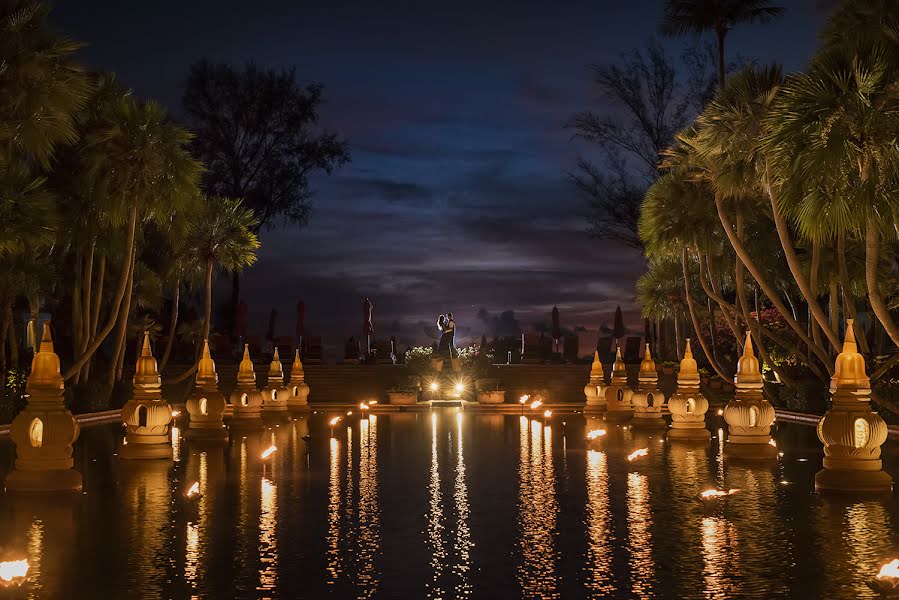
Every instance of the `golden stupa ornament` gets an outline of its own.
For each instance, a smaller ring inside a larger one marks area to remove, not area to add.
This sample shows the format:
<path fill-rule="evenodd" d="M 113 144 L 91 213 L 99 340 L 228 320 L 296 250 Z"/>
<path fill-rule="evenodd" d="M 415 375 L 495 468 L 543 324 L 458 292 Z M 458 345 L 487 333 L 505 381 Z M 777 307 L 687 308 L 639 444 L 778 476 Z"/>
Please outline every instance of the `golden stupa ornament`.
<path fill-rule="evenodd" d="M 121 409 L 121 417 L 126 427 L 126 442 L 120 450 L 119 456 L 124 459 L 172 459 L 172 447 L 169 432 L 169 425 L 172 419 L 172 407 L 162 398 L 161 381 L 156 361 L 151 352 L 148 332 L 145 332 L 140 356 L 137 361 L 133 384 L 133 398 Z"/>
<path fill-rule="evenodd" d="M 605 395 L 607 402 L 607 410 L 605 417 L 607 421 L 626 421 L 631 419 L 634 413 L 631 401 L 634 392 L 628 387 L 628 379 L 626 366 L 621 355 L 620 347 L 617 347 L 611 378 L 611 384 L 605 390 Z"/>
<path fill-rule="evenodd" d="M 758 361 L 754 353 L 750 334 L 747 330 L 743 353 L 738 362 L 736 375 L 734 379 L 735 387 L 735 398 L 729 402 L 724 410 L 724 418 L 728 425 L 729 434 L 724 450 L 725 455 L 738 458 L 773 459 L 777 457 L 777 448 L 771 443 L 770 428 L 775 419 L 775 409 L 762 395 L 763 381 Z"/>
<path fill-rule="evenodd" d="M 633 423 L 634 427 L 646 429 L 664 429 L 667 425 L 661 413 L 665 400 L 663 392 L 658 388 L 658 375 L 656 365 L 651 356 L 650 345 L 646 343 L 644 357 L 640 364 L 637 388 L 631 399 L 634 411 L 634 418 Z"/>
<path fill-rule="evenodd" d="M 215 364 L 210 353 L 208 338 L 204 342 L 203 353 L 198 365 L 195 388 L 186 404 L 186 408 L 190 416 L 189 428 L 187 433 L 188 437 L 227 439 L 228 435 L 223 423 L 223 416 L 226 406 L 225 398 L 218 389 L 218 376 L 216 372 Z"/>
<path fill-rule="evenodd" d="M 40 346 L 32 361 L 32 368 L 26 384 L 27 406 L 14 418 L 9 432 L 16 446 L 15 469 L 7 475 L 5 483 L 7 490 L 37 492 L 80 490 L 82 486 L 82 475 L 73 467 L 72 445 L 79 435 L 80 429 L 72 414 L 64 405 L 64 382 L 60 373 L 60 361 L 54 350 L 49 324 L 45 321 Z"/>
<path fill-rule="evenodd" d="M 823 469 L 816 474 L 815 482 L 817 490 L 887 492 L 892 490 L 892 477 L 882 469 L 881 448 L 887 437 L 887 427 L 884 421 L 870 406 L 870 382 L 865 370 L 864 358 L 858 353 L 853 330 L 853 322 L 850 318 L 846 324 L 846 335 L 841 353 L 836 358 L 835 370 L 831 380 L 832 406 L 817 424 L 817 435 L 824 445 Z"/>
<path fill-rule="evenodd" d="M 261 425 L 261 417 L 260 413 L 263 402 L 263 397 L 257 387 L 254 366 L 249 354 L 249 345 L 245 344 L 243 358 L 239 365 L 235 389 L 230 396 L 230 402 L 233 411 L 231 425 Z"/>
<path fill-rule="evenodd" d="M 290 393 L 287 402 L 289 409 L 302 410 L 308 409 L 309 405 L 307 399 L 310 391 L 309 387 L 304 380 L 304 368 L 301 361 L 299 349 L 296 349 L 295 358 L 291 366 L 289 391 Z"/>
<path fill-rule="evenodd" d="M 705 415 L 709 406 L 707 399 L 700 392 L 700 378 L 696 361 L 693 357 L 688 337 L 677 380 L 677 389 L 668 401 L 668 405 L 672 418 L 672 423 L 667 435 L 671 438 L 702 441 L 710 439 L 711 433 L 705 428 Z"/>
<path fill-rule="evenodd" d="M 275 413 L 287 411 L 287 401 L 290 395 L 290 389 L 285 385 L 283 369 L 280 359 L 277 346 L 276 345 L 267 376 L 267 381 L 262 393 L 263 400 L 262 413 Z"/>
<path fill-rule="evenodd" d="M 595 350 L 588 383 L 584 388 L 587 408 L 595 410 L 606 408 L 605 385 L 605 376 L 601 362 L 599 358 L 598 351 Z"/>

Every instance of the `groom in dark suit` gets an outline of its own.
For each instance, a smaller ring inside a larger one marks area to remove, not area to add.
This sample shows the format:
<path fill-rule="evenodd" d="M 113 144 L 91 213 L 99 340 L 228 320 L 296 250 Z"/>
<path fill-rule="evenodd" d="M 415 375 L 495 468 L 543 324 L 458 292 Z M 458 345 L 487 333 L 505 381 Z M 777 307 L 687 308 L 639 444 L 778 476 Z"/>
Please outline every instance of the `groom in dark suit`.
<path fill-rule="evenodd" d="M 454 343 L 455 327 L 454 317 L 452 312 L 447 312 L 447 322 L 445 327 L 445 331 L 448 338 L 448 346 L 451 359 L 458 357 L 458 351 L 456 348 Z"/>

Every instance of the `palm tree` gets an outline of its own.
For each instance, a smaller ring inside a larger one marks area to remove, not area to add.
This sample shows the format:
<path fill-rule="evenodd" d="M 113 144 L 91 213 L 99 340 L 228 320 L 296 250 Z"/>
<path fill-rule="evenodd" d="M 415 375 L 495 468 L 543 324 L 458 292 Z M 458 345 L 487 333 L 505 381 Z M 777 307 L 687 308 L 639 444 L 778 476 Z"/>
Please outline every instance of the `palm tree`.
<path fill-rule="evenodd" d="M 661 27 L 663 33 L 671 36 L 700 35 L 708 31 L 713 31 L 717 38 L 719 86 L 722 90 L 725 86 L 725 39 L 728 32 L 739 24 L 757 22 L 765 23 L 771 21 L 784 12 L 784 8 L 768 6 L 769 0 L 665 0 L 665 11 Z"/>
<path fill-rule="evenodd" d="M 139 219 L 142 224 L 151 222 L 162 225 L 190 211 L 198 196 L 197 183 L 202 166 L 186 151 L 191 134 L 167 121 L 165 110 L 154 102 L 139 103 L 130 94 L 116 102 L 100 127 L 86 135 L 83 166 L 91 179 L 97 201 L 101 203 L 99 213 L 108 227 L 125 230 L 124 246 L 121 250 L 122 264 L 106 323 L 64 374 L 66 380 L 77 374 L 118 323 L 117 346 L 119 350 L 126 332 L 122 319 L 127 318 L 130 296 L 125 293 L 132 286 Z"/>

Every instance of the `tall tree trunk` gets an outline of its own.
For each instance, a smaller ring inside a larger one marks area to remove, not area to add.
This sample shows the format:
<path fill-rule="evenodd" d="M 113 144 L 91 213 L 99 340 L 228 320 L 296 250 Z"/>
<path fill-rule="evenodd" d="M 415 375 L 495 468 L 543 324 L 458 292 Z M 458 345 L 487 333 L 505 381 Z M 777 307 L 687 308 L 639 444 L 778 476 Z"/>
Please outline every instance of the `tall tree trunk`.
<path fill-rule="evenodd" d="M 132 252 L 130 263 L 128 282 L 125 294 L 119 314 L 119 322 L 117 327 L 115 344 L 110 367 L 109 385 L 111 386 L 121 379 L 121 375 L 124 357 L 125 345 L 127 338 L 127 328 L 132 298 L 133 286 L 133 276 L 135 267 L 136 257 Z"/>
<path fill-rule="evenodd" d="M 158 368 L 160 373 L 163 371 L 169 360 L 173 348 L 176 331 L 179 312 L 180 292 L 180 280 L 176 280 L 173 292 L 172 302 L 172 306 L 170 314 L 170 322 L 168 330 L 168 337 L 165 349 Z"/>
<path fill-rule="evenodd" d="M 82 252 L 80 248 L 75 252 L 74 265 L 74 280 L 71 306 L 72 312 L 73 344 L 73 354 L 77 354 L 80 348 L 84 330 L 82 319 L 82 309 L 81 305 L 82 293 Z"/>
<path fill-rule="evenodd" d="M 97 334 L 97 329 L 99 322 L 99 315 L 102 304 L 106 265 L 106 257 L 101 255 L 99 261 L 97 277 L 97 282 L 94 293 L 94 298 L 92 301 L 88 344 L 93 342 Z M 78 375 L 83 382 L 88 380 L 93 362 L 93 356 L 82 367 Z M 87 347 L 86 343 L 81 353 L 83 354 Z"/>
<path fill-rule="evenodd" d="M 723 199 L 721 193 L 715 193 L 715 202 L 718 215 L 726 234 L 740 261 L 745 266 L 774 306 L 781 314 L 789 325 L 805 344 L 809 345 L 831 374 L 833 368 L 829 357 L 823 348 L 813 342 L 809 337 L 802 326 L 793 319 L 789 311 L 770 284 L 769 284 L 755 264 L 741 240 L 737 238 L 729 218 L 724 210 Z"/>
<path fill-rule="evenodd" d="M 827 317 L 818 302 L 803 272 L 801 263 L 790 238 L 790 232 L 786 221 L 781 213 L 777 195 L 771 182 L 771 171 L 770 166 L 766 157 L 765 164 L 765 170 L 767 182 L 767 190 L 776 230 L 791 274 L 808 305 L 813 316 L 830 342 L 833 349 L 839 352 L 841 347 L 841 343 L 837 334 L 833 329 L 832 324 L 828 326 Z"/>
<path fill-rule="evenodd" d="M 212 286 L 212 282 L 213 262 L 211 257 L 207 258 L 205 278 L 205 292 L 204 313 L 203 340 L 207 340 L 209 336 L 211 321 L 211 308 Z"/>
<path fill-rule="evenodd" d="M 701 253 L 700 258 L 700 269 L 708 272 L 710 289 L 703 278 L 700 278 L 700 282 L 707 295 L 716 301 L 721 309 L 723 316 L 734 336 L 735 340 L 735 344 L 739 349 L 740 345 L 739 341 L 743 338 L 739 325 L 739 316 L 735 307 L 726 302 L 721 292 L 716 275 L 713 271 L 712 260 L 711 256 L 705 261 L 707 266 L 703 267 L 703 256 Z M 731 318 L 731 312 L 733 312 L 733 318 Z"/>
<path fill-rule="evenodd" d="M 40 293 L 36 290 L 32 290 L 28 295 L 28 299 L 30 315 L 29 324 L 30 332 L 28 333 L 32 342 L 32 352 L 36 353 L 39 347 L 40 341 L 40 329 L 38 325 L 40 318 Z"/>
<path fill-rule="evenodd" d="M 717 348 L 716 323 L 714 307 L 711 302 L 711 298 L 707 298 L 707 307 L 710 331 L 710 338 L 713 356 L 716 361 L 718 361 Z M 700 279 L 702 276 L 700 271 L 700 273 Z"/>
<path fill-rule="evenodd" d="M 837 242 L 837 253 L 840 283 L 842 290 L 845 309 L 845 314 L 853 320 L 853 330 L 860 349 L 863 354 L 869 354 L 869 349 L 864 329 L 858 321 L 856 307 L 856 299 L 851 289 L 851 285 L 846 261 L 845 242 L 845 235 L 839 234 Z"/>
<path fill-rule="evenodd" d="M 82 308 L 82 324 L 83 333 L 81 346 L 78 351 L 79 354 L 83 352 L 89 342 L 90 334 L 92 287 L 94 258 L 96 242 L 91 243 L 86 261 L 84 273 L 84 282 L 82 288 L 83 293 Z"/>
<path fill-rule="evenodd" d="M 677 315 L 673 319 L 676 347 L 676 355 L 678 360 L 682 360 L 682 341 L 680 327 L 679 323 L 680 319 Z"/>
<path fill-rule="evenodd" d="M 107 322 L 84 351 L 63 374 L 63 379 L 69 379 L 78 372 L 96 351 L 117 323 L 118 315 L 129 279 L 130 273 L 130 264 L 125 264 L 118 283 L 116 294 L 110 305 L 110 314 Z M 131 211 L 129 222 L 127 249 L 123 256 L 131 257 L 134 253 L 134 246 L 137 217 L 137 206 L 133 205 Z"/>
<path fill-rule="evenodd" d="M 838 283 L 836 277 L 831 276 L 829 283 L 829 312 L 830 328 L 839 329 L 839 323 L 840 303 Z"/>
<path fill-rule="evenodd" d="M 726 381 L 728 378 L 716 361 L 709 349 L 705 340 L 701 333 L 701 328 L 690 287 L 690 280 L 688 258 L 688 250 L 685 248 L 682 254 L 681 259 L 686 297 L 689 314 L 695 335 L 701 346 L 706 358 L 719 377 Z"/>
<path fill-rule="evenodd" d="M 875 315 L 894 344 L 899 345 L 899 329 L 889 313 L 889 309 L 880 291 L 878 284 L 879 256 L 881 242 L 879 229 L 873 216 L 868 216 L 866 225 L 865 238 L 865 247 L 866 251 L 865 262 L 865 273 L 870 302 Z"/>

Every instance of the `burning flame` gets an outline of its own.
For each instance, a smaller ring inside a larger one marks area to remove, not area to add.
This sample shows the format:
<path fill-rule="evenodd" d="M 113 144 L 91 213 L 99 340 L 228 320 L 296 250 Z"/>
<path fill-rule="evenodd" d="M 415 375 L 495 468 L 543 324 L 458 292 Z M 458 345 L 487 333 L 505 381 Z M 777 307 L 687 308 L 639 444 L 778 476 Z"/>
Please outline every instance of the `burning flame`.
<path fill-rule="evenodd" d="M 329 421 L 329 425 L 332 427 L 336 425 L 341 419 L 342 418 L 338 416 L 333 418 Z"/>
<path fill-rule="evenodd" d="M 373 405 L 378 404 L 378 400 L 372 400 L 368 403 L 371 405 Z"/>
<path fill-rule="evenodd" d="M 187 490 L 186 495 L 187 498 L 191 498 L 199 494 L 199 482 L 194 482 L 191 487 Z"/>
<path fill-rule="evenodd" d="M 895 559 L 890 562 L 882 566 L 876 577 L 879 579 L 895 579 L 899 578 L 899 559 Z"/>
<path fill-rule="evenodd" d="M 530 408 L 533 410 L 535 410 L 542 406 L 543 404 L 542 400 L 535 400 L 535 401 L 531 403 Z"/>
<path fill-rule="evenodd" d="M 770 439 L 768 443 L 770 443 L 768 444 L 774 447 L 777 447 L 776 441 L 774 439 Z"/>
<path fill-rule="evenodd" d="M 367 403 L 363 402 L 359 404 L 361 410 L 367 410 L 369 409 L 369 405 Z"/>
<path fill-rule="evenodd" d="M 543 414 L 544 417 L 546 418 L 550 418 L 552 415 L 552 411 L 550 410 L 546 410 Z"/>
<path fill-rule="evenodd" d="M 276 446 L 272 445 L 264 451 L 261 455 L 262 460 L 266 459 L 273 454 L 277 450 Z"/>
<path fill-rule="evenodd" d="M 522 395 L 519 400 L 520 404 L 526 404 L 530 397 L 530 395 L 524 394 L 526 395 Z"/>
<path fill-rule="evenodd" d="M 740 491 L 737 489 L 730 489 L 726 491 L 714 489 L 710 489 L 702 492 L 699 496 L 703 499 L 712 499 L 726 496 L 731 495 Z"/>
<path fill-rule="evenodd" d="M 16 579 L 20 579 L 26 577 L 29 567 L 28 561 L 24 559 L 21 560 L 0 562 L 0 580 L 7 582 L 11 582 Z"/>
<path fill-rule="evenodd" d="M 632 462 L 638 458 L 643 457 L 648 455 L 648 448 L 643 448 L 637 450 L 633 452 L 627 456 L 627 460 Z"/>
<path fill-rule="evenodd" d="M 717 412 L 718 417 L 719 416 L 722 416 L 724 413 L 725 412 L 721 409 L 720 408 Z"/>
<path fill-rule="evenodd" d="M 588 440 L 594 440 L 599 438 L 605 436 L 607 432 L 603 429 L 598 429 L 589 431 L 586 436 Z"/>
<path fill-rule="evenodd" d="M 352 411 L 348 411 L 346 414 L 347 416 L 351 416 L 353 414 Z"/>
<path fill-rule="evenodd" d="M 171 414 L 173 418 L 176 417 L 180 416 L 181 412 L 178 410 L 174 410 Z"/>

